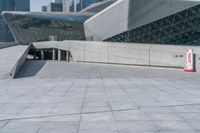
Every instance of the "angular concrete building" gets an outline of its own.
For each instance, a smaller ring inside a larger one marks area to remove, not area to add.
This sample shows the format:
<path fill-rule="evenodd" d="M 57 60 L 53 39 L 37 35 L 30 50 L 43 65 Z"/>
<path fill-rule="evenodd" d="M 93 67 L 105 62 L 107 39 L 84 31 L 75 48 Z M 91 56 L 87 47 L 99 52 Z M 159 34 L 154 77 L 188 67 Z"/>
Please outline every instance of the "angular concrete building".
<path fill-rule="evenodd" d="M 48 40 L 49 36 L 58 36 L 59 40 L 84 40 L 103 41 L 118 42 L 139 43 L 162 44 L 189 45 L 195 45 L 200 46 L 200 1 L 196 0 L 125 0 L 109 0 L 104 2 L 92 5 L 87 8 L 80 13 L 69 14 L 67 13 L 34 13 L 12 12 L 5 12 L 3 15 L 10 28 L 15 38 L 16 42 L 26 44 L 29 42 L 42 41 Z"/>
<path fill-rule="evenodd" d="M 86 37 L 88 40 L 103 41 L 121 42 L 144 43 L 172 44 L 183 45 L 200 45 L 200 1 L 194 0 L 132 0 L 119 0 L 101 12 L 97 14 L 85 22 L 84 26 L 85 30 Z"/>

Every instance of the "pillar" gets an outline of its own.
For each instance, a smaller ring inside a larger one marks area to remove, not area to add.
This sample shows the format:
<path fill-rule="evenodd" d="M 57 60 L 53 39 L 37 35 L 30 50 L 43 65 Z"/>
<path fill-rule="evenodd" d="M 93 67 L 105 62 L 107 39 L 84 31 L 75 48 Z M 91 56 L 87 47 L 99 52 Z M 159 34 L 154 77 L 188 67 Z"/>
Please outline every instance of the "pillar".
<path fill-rule="evenodd" d="M 69 54 L 68 56 L 69 51 L 66 51 L 66 61 L 69 62 Z"/>
<path fill-rule="evenodd" d="M 44 60 L 44 50 L 41 50 L 41 60 Z"/>
<path fill-rule="evenodd" d="M 52 60 L 56 60 L 56 50 L 54 48 L 52 51 Z"/>
<path fill-rule="evenodd" d="M 62 50 L 58 49 L 58 61 L 61 61 L 61 51 Z"/>
<path fill-rule="evenodd" d="M 33 60 L 34 59 L 35 61 L 36 57 L 36 50 L 34 50 Z"/>

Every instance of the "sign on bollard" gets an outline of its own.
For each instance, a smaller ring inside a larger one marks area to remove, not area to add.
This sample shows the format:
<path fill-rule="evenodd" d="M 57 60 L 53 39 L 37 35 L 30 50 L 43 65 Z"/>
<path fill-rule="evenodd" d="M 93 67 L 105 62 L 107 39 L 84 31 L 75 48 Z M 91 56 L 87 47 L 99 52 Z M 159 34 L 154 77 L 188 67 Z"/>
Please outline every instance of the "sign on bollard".
<path fill-rule="evenodd" d="M 186 69 L 183 71 L 188 72 L 194 72 L 195 71 L 194 68 L 194 58 L 193 54 L 194 56 L 193 49 L 189 49 L 188 48 L 187 53 L 186 59 L 187 57 L 186 62 Z"/>

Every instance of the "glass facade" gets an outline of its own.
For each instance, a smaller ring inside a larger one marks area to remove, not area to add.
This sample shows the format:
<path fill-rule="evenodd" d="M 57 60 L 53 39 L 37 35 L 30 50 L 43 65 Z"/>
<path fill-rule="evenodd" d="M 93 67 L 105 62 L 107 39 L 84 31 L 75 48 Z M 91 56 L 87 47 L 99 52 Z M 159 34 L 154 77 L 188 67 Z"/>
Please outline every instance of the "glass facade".
<path fill-rule="evenodd" d="M 83 9 L 91 5 L 92 4 L 99 2 L 102 2 L 104 0 L 81 0 L 82 2 L 82 9 Z"/>
<path fill-rule="evenodd" d="M 193 7 L 177 13 L 166 17 L 156 21 L 134 29 L 128 31 L 117 35 L 107 39 L 104 41 L 121 42 L 142 43 L 164 44 L 185 45 L 191 45 L 200 46 L 200 5 L 198 5 Z"/>
<path fill-rule="evenodd" d="M 41 8 L 41 12 L 47 12 L 47 6 L 42 6 Z"/>
<path fill-rule="evenodd" d="M 30 11 L 30 0 L 14 0 L 14 11 Z"/>
<path fill-rule="evenodd" d="M 5 22 L 1 14 L 3 10 L 4 11 L 29 11 L 30 9 L 30 0 L 0 0 L 0 34 L 1 32 L 0 37 L 0 42 L 10 42 L 14 41 L 14 39 L 10 31 L 8 26 Z"/>
<path fill-rule="evenodd" d="M 75 11 L 74 7 L 75 9 L 74 4 L 76 4 L 76 11 L 78 12 L 91 5 L 95 3 L 105 1 L 103 0 L 71 0 L 71 3 L 69 8 L 70 10 L 70 12 L 75 12 Z"/>
<path fill-rule="evenodd" d="M 0 37 L 0 42 L 9 42 L 14 41 L 14 40 L 10 31 L 3 18 L 1 14 L 3 10 L 4 11 L 9 10 L 13 10 L 13 1 L 11 0 L 0 0 L 0 34 L 1 32 Z"/>
<path fill-rule="evenodd" d="M 54 3 L 63 3 L 63 0 L 53 0 Z"/>
<path fill-rule="evenodd" d="M 22 44 L 27 44 L 30 42 L 42 41 L 46 41 L 49 40 L 49 36 L 57 36 L 59 40 L 85 40 L 85 35 L 84 31 L 83 24 L 90 16 L 84 15 L 70 15 L 66 16 L 60 15 L 51 15 L 46 13 L 34 14 L 28 13 L 30 14 L 20 14 L 14 13 L 16 14 L 8 13 L 4 13 L 4 16 L 10 27 L 12 31 L 17 42 L 17 43 Z"/>
<path fill-rule="evenodd" d="M 47 11 L 50 12 L 62 12 L 63 10 L 63 5 L 60 3 L 50 3 L 48 6 Z"/>

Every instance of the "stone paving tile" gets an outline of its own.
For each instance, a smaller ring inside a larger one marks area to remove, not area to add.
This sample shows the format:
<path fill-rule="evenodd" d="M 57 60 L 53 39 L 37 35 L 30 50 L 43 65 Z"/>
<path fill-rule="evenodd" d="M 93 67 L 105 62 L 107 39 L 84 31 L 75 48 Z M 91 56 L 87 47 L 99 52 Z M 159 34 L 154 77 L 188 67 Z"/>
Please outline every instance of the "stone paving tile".
<path fill-rule="evenodd" d="M 39 129 L 41 124 L 43 123 L 39 122 L 34 122 L 28 121 L 30 122 L 18 121 L 10 121 L 5 127 L 0 130 L 1 133 L 36 133 L 38 129 Z"/>
<path fill-rule="evenodd" d="M 47 61 L 41 69 L 33 76 L 26 74 L 34 67 L 34 63 L 40 64 L 40 61 L 29 61 L 20 72 L 17 79 L 13 80 L 0 80 L 0 133 L 89 133 L 198 133 L 200 130 L 200 84 L 200 73 L 195 73 L 189 74 L 179 70 L 169 70 L 150 68 L 111 65 L 91 64 L 57 62 Z"/>

